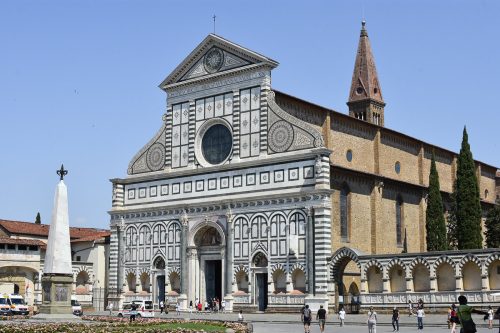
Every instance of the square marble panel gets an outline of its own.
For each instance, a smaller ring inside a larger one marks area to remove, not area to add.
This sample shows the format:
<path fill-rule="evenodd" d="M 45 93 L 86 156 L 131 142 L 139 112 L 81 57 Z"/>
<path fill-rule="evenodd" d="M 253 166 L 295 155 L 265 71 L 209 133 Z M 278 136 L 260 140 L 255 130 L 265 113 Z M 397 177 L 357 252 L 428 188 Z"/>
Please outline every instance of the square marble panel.
<path fill-rule="evenodd" d="M 163 185 L 161 185 L 161 196 L 165 196 L 168 195 L 169 191 L 169 185 L 167 184 Z"/>
<path fill-rule="evenodd" d="M 196 192 L 199 192 L 204 190 L 204 180 L 197 180 L 196 183 Z"/>
<path fill-rule="evenodd" d="M 242 185 L 242 176 L 240 175 L 236 175 L 234 176 L 233 177 L 233 187 L 241 187 Z"/>
<path fill-rule="evenodd" d="M 276 183 L 283 182 L 284 180 L 284 170 L 280 169 L 282 170 L 275 170 L 274 173 L 274 182 Z"/>
<path fill-rule="evenodd" d="M 299 169 L 297 168 L 292 168 L 288 169 L 288 177 L 289 181 L 294 181 L 299 179 Z"/>
<path fill-rule="evenodd" d="M 304 174 L 303 175 L 304 179 L 309 179 L 314 178 L 314 167 L 312 166 L 305 166 L 303 169 Z"/>
<path fill-rule="evenodd" d="M 208 190 L 216 190 L 217 188 L 217 178 L 210 178 L 212 179 L 208 179 Z"/>
<path fill-rule="evenodd" d="M 149 196 L 152 197 L 156 197 L 157 195 L 157 187 L 156 185 L 154 186 L 150 186 L 149 189 Z"/>
<path fill-rule="evenodd" d="M 255 173 L 250 173 L 246 175 L 246 185 L 248 186 L 255 185 L 256 181 Z"/>
<path fill-rule="evenodd" d="M 220 188 L 223 189 L 229 188 L 229 177 L 221 177 L 220 180 Z"/>
<path fill-rule="evenodd" d="M 270 175 L 268 171 L 264 171 L 266 172 L 261 172 L 260 175 L 260 184 L 269 184 L 270 180 Z"/>

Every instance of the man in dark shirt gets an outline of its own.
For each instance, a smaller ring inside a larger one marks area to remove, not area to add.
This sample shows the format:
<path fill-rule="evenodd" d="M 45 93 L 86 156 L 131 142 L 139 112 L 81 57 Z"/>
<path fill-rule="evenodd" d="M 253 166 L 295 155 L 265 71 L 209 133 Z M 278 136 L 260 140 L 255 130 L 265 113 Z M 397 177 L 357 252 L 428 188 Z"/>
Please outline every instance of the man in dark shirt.
<path fill-rule="evenodd" d="M 323 307 L 323 305 L 320 305 L 320 309 L 317 312 L 316 319 L 318 320 L 320 328 L 320 332 L 323 333 L 324 331 L 325 324 L 326 320 L 326 311 Z"/>
<path fill-rule="evenodd" d="M 130 322 L 135 321 L 137 313 L 137 308 L 138 306 L 134 303 L 132 303 L 131 308 L 130 314 L 130 318 L 129 320 Z"/>

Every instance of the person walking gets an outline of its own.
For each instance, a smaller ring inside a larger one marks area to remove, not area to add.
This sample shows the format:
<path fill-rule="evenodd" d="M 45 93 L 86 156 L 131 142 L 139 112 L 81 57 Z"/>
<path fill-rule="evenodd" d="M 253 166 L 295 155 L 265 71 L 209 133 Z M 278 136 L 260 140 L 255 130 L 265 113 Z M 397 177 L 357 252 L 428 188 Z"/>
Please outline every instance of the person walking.
<path fill-rule="evenodd" d="M 475 313 L 485 315 L 488 313 L 486 312 L 477 310 L 468 305 L 467 304 L 467 299 L 464 295 L 458 296 L 459 305 L 457 313 L 461 326 L 462 326 L 461 333 L 473 333 L 477 332 L 476 326 L 472 318 L 472 313 Z"/>
<path fill-rule="evenodd" d="M 311 310 L 309 309 L 309 305 L 305 305 L 305 307 L 301 315 L 301 320 L 304 326 L 304 331 L 305 333 L 309 333 L 310 332 L 311 316 Z"/>
<path fill-rule="evenodd" d="M 341 307 L 338 313 L 338 317 L 340 321 L 340 327 L 343 327 L 344 325 L 344 324 L 346 313 L 343 307 Z"/>
<path fill-rule="evenodd" d="M 408 315 L 409 317 L 412 316 L 413 312 L 413 305 L 410 299 L 408 302 L 408 309 L 409 313 Z"/>
<path fill-rule="evenodd" d="M 114 305 L 111 301 L 108 306 L 109 314 L 111 317 L 113 310 Z"/>
<path fill-rule="evenodd" d="M 189 310 L 191 314 L 193 311 L 193 301 L 191 299 L 189 306 Z"/>
<path fill-rule="evenodd" d="M 243 322 L 244 320 L 243 313 L 242 315 L 242 311 L 240 308 L 238 315 L 238 321 Z"/>
<path fill-rule="evenodd" d="M 179 300 L 176 304 L 176 313 L 179 317 L 180 313 L 180 305 Z"/>
<path fill-rule="evenodd" d="M 164 312 L 164 308 L 165 306 L 163 301 L 164 300 L 160 301 L 159 305 L 160 309 L 160 315 Z"/>
<path fill-rule="evenodd" d="M 376 333 L 377 315 L 378 314 L 374 311 L 373 307 L 370 307 L 369 309 L 367 322 L 368 326 L 368 332 L 371 333 Z"/>
<path fill-rule="evenodd" d="M 227 301 L 223 300 L 221 302 L 221 309 L 222 313 L 225 313 L 226 302 Z"/>
<path fill-rule="evenodd" d="M 450 305 L 447 311 L 447 321 L 448 329 L 452 328 L 451 327 L 451 315 L 452 309 Z"/>
<path fill-rule="evenodd" d="M 420 308 L 420 306 L 417 310 L 417 322 L 418 328 L 419 330 L 423 330 L 423 319 L 425 315 L 423 308 Z"/>
<path fill-rule="evenodd" d="M 395 307 L 393 308 L 392 317 L 392 322 L 393 332 L 398 331 L 399 331 L 399 310 Z"/>
<path fill-rule="evenodd" d="M 326 311 L 323 307 L 323 305 L 320 305 L 320 308 L 317 312 L 316 318 L 318 321 L 320 329 L 320 332 L 323 333 L 324 331 L 326 320 Z"/>
<path fill-rule="evenodd" d="M 487 315 L 488 313 L 488 325 L 489 329 L 492 329 L 493 327 L 493 320 L 494 314 L 491 304 L 488 308 Z"/>
<path fill-rule="evenodd" d="M 459 321 L 457 313 L 457 309 L 455 304 L 452 304 L 451 308 L 450 319 L 451 325 L 451 329 L 450 333 L 457 333 L 456 330 L 456 326 L 459 322 Z"/>
<path fill-rule="evenodd" d="M 131 306 L 131 308 L 129 322 L 131 322 L 135 321 L 137 313 L 137 308 L 138 306 L 134 303 L 132 303 Z"/>

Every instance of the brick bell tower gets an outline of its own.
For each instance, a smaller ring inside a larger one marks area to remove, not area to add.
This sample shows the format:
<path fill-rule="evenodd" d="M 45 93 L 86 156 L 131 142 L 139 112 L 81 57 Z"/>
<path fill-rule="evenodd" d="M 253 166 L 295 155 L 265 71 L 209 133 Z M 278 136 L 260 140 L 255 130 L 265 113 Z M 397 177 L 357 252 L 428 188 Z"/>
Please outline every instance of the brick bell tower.
<path fill-rule="evenodd" d="M 366 22 L 362 20 L 362 26 L 351 84 L 349 99 L 347 103 L 349 110 L 349 116 L 357 118 L 380 126 L 384 126 L 384 108 L 386 104 L 383 99 L 374 59 L 367 31 L 365 28 Z"/>

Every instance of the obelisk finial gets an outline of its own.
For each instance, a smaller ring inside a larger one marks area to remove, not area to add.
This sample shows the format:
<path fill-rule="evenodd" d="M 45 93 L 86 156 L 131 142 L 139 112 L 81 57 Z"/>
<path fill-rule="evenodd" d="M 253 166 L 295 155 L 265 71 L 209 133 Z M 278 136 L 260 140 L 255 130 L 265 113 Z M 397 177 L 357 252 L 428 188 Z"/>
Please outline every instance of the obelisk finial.
<path fill-rule="evenodd" d="M 56 171 L 56 173 L 60 176 L 60 180 L 63 180 L 64 176 L 68 174 L 68 170 L 65 170 L 63 164 L 61 165 L 61 169 Z"/>

